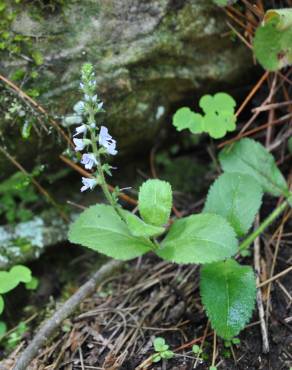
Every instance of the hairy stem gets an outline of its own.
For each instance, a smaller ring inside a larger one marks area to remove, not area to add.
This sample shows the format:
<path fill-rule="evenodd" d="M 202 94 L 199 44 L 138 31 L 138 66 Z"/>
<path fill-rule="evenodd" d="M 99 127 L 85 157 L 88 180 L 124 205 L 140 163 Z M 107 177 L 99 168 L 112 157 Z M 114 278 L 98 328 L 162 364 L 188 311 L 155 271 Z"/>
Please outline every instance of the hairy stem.
<path fill-rule="evenodd" d="M 286 200 L 274 210 L 260 225 L 257 229 L 253 232 L 241 243 L 239 247 L 239 251 L 241 251 L 249 247 L 250 244 L 267 228 L 270 224 L 274 222 L 274 221 L 286 208 L 289 204 L 287 200 Z"/>

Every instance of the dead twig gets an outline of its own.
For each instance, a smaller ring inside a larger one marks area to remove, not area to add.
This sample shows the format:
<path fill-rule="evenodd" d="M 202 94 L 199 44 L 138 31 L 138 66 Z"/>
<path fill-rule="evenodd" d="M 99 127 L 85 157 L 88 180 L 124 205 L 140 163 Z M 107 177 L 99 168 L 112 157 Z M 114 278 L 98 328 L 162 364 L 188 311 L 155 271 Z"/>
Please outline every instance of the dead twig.
<path fill-rule="evenodd" d="M 261 289 L 258 287 L 257 291 L 256 298 L 258 309 L 261 328 L 262 340 L 262 349 L 264 353 L 268 353 L 269 351 L 269 345 L 267 327 L 266 325 L 264 311 L 262 295 Z M 256 282 L 258 286 L 260 282 L 260 239 L 261 238 L 257 237 L 254 242 L 254 263 L 256 275 Z M 256 229 L 257 228 L 259 224 L 259 217 L 257 216 L 255 224 Z"/>
<path fill-rule="evenodd" d="M 84 299 L 95 291 L 97 284 L 101 283 L 106 278 L 122 267 L 124 263 L 121 261 L 111 260 L 103 266 L 82 286 L 55 312 L 53 316 L 46 321 L 41 327 L 34 338 L 18 359 L 12 370 L 26 370 L 31 362 L 37 355 L 39 350 L 49 339 L 52 334 L 69 315 L 72 314 Z"/>

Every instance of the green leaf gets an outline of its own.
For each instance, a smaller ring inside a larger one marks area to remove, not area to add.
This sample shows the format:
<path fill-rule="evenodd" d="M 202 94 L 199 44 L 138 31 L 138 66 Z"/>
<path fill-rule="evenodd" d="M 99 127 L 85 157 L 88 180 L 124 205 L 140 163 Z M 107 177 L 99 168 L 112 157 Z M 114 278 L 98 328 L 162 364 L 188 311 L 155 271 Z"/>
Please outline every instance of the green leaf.
<path fill-rule="evenodd" d="M 195 344 L 195 345 L 192 346 L 192 351 L 194 354 L 198 354 L 202 353 L 202 348 L 201 350 L 200 346 Z"/>
<path fill-rule="evenodd" d="M 38 66 L 43 64 L 44 63 L 44 59 L 42 53 L 40 51 L 36 50 L 32 52 L 32 57 L 35 62 Z"/>
<path fill-rule="evenodd" d="M 157 255 L 166 260 L 178 263 L 208 263 L 222 260 L 233 255 L 237 252 L 237 242 L 233 228 L 230 225 L 223 217 L 218 215 L 205 213 L 205 214 L 192 215 L 188 217 L 182 218 L 174 222 L 162 243 L 161 248 L 157 251 Z"/>
<path fill-rule="evenodd" d="M 203 127 L 205 132 L 209 133 L 210 136 L 216 139 L 221 138 L 225 136 L 227 131 L 234 131 L 236 127 L 235 123 L 236 121 L 234 111 L 236 104 L 235 100 L 228 94 L 222 92 L 218 92 L 213 96 L 209 95 L 205 95 L 200 99 L 199 104 L 205 114 L 203 118 Z"/>
<path fill-rule="evenodd" d="M 154 246 L 150 241 L 144 238 L 139 238 L 132 235 L 127 226 L 116 213 L 112 206 L 99 204 L 98 205 L 92 206 L 85 210 L 73 224 L 71 224 L 69 231 L 69 240 L 73 243 L 80 244 L 87 247 L 111 257 L 122 260 L 128 260 L 142 255 L 152 249 Z"/>
<path fill-rule="evenodd" d="M 6 322 L 0 321 L 0 340 L 1 338 L 7 331 L 7 327 L 5 323 Z"/>
<path fill-rule="evenodd" d="M 8 272 L 4 271 L 0 271 L 0 294 L 3 294 L 8 292 L 12 290 L 19 284 L 19 280 L 13 276 Z"/>
<path fill-rule="evenodd" d="M 195 113 L 186 107 L 181 108 L 174 114 L 173 123 L 179 132 L 180 131 L 187 128 L 193 133 L 199 133 L 206 132 L 212 137 L 217 139 L 225 136 L 228 131 L 234 131 L 236 127 L 236 119 L 234 110 L 236 105 L 235 100 L 229 95 L 220 91 L 213 96 L 209 95 L 205 95 L 200 99 L 199 104 L 205 114 L 203 117 L 200 113 Z"/>
<path fill-rule="evenodd" d="M 196 134 L 204 132 L 203 128 L 202 115 L 197 113 L 194 113 L 190 108 L 186 107 L 181 107 L 183 108 L 178 109 L 174 115 L 173 118 L 173 125 L 176 127 L 178 131 L 182 131 L 184 129 L 189 129 L 192 133 Z"/>
<path fill-rule="evenodd" d="M 0 295 L 0 313 L 1 315 L 4 309 L 5 304 L 4 301 L 3 297 Z"/>
<path fill-rule="evenodd" d="M 168 349 L 169 347 L 170 346 L 166 345 L 165 339 L 161 337 L 156 337 L 153 342 L 154 348 L 156 352 L 160 352 Z"/>
<path fill-rule="evenodd" d="M 251 176 L 238 173 L 224 173 L 215 181 L 209 190 L 204 209 L 204 212 L 218 214 L 226 218 L 239 236 L 243 236 L 248 232 L 261 205 L 262 197 L 262 188 Z"/>
<path fill-rule="evenodd" d="M 167 223 L 169 219 L 171 211 L 172 205 L 172 192 L 170 184 L 168 182 L 155 179 L 145 181 L 140 188 L 139 193 L 139 199 L 138 206 L 140 214 L 146 223 L 151 224 L 157 226 L 161 226 Z"/>
<path fill-rule="evenodd" d="M 30 282 L 26 283 L 25 286 L 27 290 L 36 290 L 38 287 L 39 283 L 39 279 L 35 277 L 32 277 Z"/>
<path fill-rule="evenodd" d="M 173 351 L 168 350 L 164 350 L 166 351 L 161 352 L 161 357 L 164 359 L 170 359 L 174 357 L 174 355 Z"/>
<path fill-rule="evenodd" d="M 213 328 L 223 339 L 230 339 L 237 335 L 244 327 L 249 320 L 251 316 L 254 306 L 256 294 L 256 288 L 255 277 L 251 267 L 239 265 L 235 260 L 228 260 L 227 261 L 214 263 L 202 267 L 201 274 L 200 288 L 202 300 Z"/>
<path fill-rule="evenodd" d="M 219 6 L 224 7 L 228 5 L 229 5 L 233 4 L 237 2 L 237 0 L 213 0 L 214 3 Z"/>
<path fill-rule="evenodd" d="M 292 9 L 270 9 L 265 15 L 262 25 L 257 28 L 253 43 L 255 55 L 261 65 L 266 69 L 272 71 L 278 70 L 292 63 Z"/>
<path fill-rule="evenodd" d="M 157 236 L 163 233 L 166 230 L 162 227 L 155 226 L 153 225 L 147 224 L 142 220 L 138 217 L 129 211 L 124 210 L 122 211 L 129 229 L 132 235 L 139 237 L 145 237 L 149 238 L 150 237 Z"/>
<path fill-rule="evenodd" d="M 250 175 L 261 185 L 264 191 L 272 195 L 277 196 L 284 194 L 284 195 L 288 195 L 288 188 L 285 179 L 278 168 L 272 155 L 259 143 L 251 139 L 245 138 L 233 144 L 232 144 L 221 151 L 219 155 L 219 159 L 223 169 L 226 172 L 235 172 Z"/>
<path fill-rule="evenodd" d="M 156 363 L 160 361 L 161 360 L 161 356 L 158 354 L 154 354 L 152 357 L 152 362 Z"/>
<path fill-rule="evenodd" d="M 21 265 L 16 265 L 12 267 L 10 271 L 10 276 L 14 279 L 15 279 L 19 282 L 28 283 L 30 282 L 32 278 L 31 274 L 31 270 L 25 266 Z"/>

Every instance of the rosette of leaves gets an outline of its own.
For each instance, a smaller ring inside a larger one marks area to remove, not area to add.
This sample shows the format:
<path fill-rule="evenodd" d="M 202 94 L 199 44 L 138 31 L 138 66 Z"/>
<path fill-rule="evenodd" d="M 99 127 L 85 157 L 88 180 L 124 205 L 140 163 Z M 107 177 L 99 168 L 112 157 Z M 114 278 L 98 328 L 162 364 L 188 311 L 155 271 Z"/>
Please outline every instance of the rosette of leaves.
<path fill-rule="evenodd" d="M 193 134 L 208 133 L 213 138 L 218 139 L 224 137 L 227 132 L 233 132 L 236 128 L 236 119 L 234 110 L 236 105 L 235 100 L 230 95 L 220 91 L 213 96 L 209 95 L 205 95 L 199 100 L 199 105 L 204 114 L 193 112 L 189 107 L 183 107 L 177 110 L 173 118 L 173 124 L 178 131 L 189 129 Z"/>
<path fill-rule="evenodd" d="M 271 9 L 266 12 L 262 24 L 257 28 L 253 42 L 254 52 L 256 57 L 259 62 L 266 70 L 275 71 L 280 69 L 292 63 L 292 9 Z"/>
<path fill-rule="evenodd" d="M 200 283 L 201 297 L 212 326 L 222 338 L 229 340 L 242 330 L 252 315 L 255 299 L 255 277 L 251 267 L 241 265 L 231 258 L 238 252 L 238 239 L 246 236 L 261 205 L 263 192 L 271 195 L 289 197 L 290 195 L 286 181 L 278 168 L 272 155 L 260 144 L 250 139 L 243 139 L 219 152 L 219 159 L 224 172 L 210 188 L 203 212 L 185 217 L 169 222 L 172 205 L 172 191 L 169 183 L 158 180 L 148 180 L 140 187 L 138 201 L 139 216 L 121 208 L 122 218 L 112 206 L 100 204 L 87 208 L 70 227 L 69 240 L 117 259 L 128 260 L 152 251 L 165 260 L 181 264 L 202 264 Z M 163 350 L 166 343 L 161 343 Z"/>

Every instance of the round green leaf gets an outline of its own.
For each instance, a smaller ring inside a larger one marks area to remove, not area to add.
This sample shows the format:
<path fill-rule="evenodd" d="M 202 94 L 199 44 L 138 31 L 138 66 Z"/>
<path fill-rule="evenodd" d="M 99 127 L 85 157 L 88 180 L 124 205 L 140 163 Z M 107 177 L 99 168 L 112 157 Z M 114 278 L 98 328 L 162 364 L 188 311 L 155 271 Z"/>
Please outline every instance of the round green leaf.
<path fill-rule="evenodd" d="M 235 172 L 249 175 L 255 179 L 262 187 L 264 191 L 275 196 L 284 195 L 288 194 L 288 186 L 283 176 L 278 168 L 272 155 L 259 143 L 251 139 L 245 138 L 233 144 L 232 144 L 221 151 L 219 155 L 219 159 L 223 169 L 226 172 Z"/>
<path fill-rule="evenodd" d="M 0 271 L 0 294 L 3 294 L 8 292 L 12 290 L 19 284 L 19 280 L 8 272 L 4 271 Z"/>
<path fill-rule="evenodd" d="M 150 241 L 145 238 L 136 237 L 131 234 L 125 222 L 123 222 L 112 207 L 108 205 L 97 204 L 85 210 L 73 224 L 71 224 L 69 231 L 69 240 L 73 243 L 80 244 L 87 247 L 111 257 L 122 260 L 128 260 L 142 255 L 155 247 Z"/>
<path fill-rule="evenodd" d="M 174 222 L 169 231 L 166 237 L 163 241 L 161 247 L 157 252 L 158 256 L 166 260 L 178 263 L 207 263 L 222 260 L 233 255 L 237 252 L 237 241 L 234 230 L 224 218 L 218 215 L 205 213 L 205 214 L 194 215 L 180 219 Z"/>
<path fill-rule="evenodd" d="M 194 113 L 190 108 L 186 107 L 181 107 L 183 108 L 178 109 L 174 115 L 173 118 L 173 125 L 176 127 L 178 131 L 182 131 L 184 129 L 188 129 L 193 133 L 195 134 L 203 132 L 202 120 L 202 116 L 198 113 Z"/>
<path fill-rule="evenodd" d="M 167 223 L 169 219 L 171 211 L 172 203 L 172 192 L 170 184 L 168 182 L 155 179 L 145 181 L 140 188 L 139 193 L 139 199 L 138 206 L 140 214 L 146 223 L 151 224 L 157 226 L 161 226 Z"/>
<path fill-rule="evenodd" d="M 222 112 L 229 112 L 232 116 L 234 113 L 234 109 L 236 105 L 236 101 L 233 98 L 233 97 L 228 94 L 223 92 L 218 92 L 220 93 L 217 93 L 213 96 L 209 95 L 205 95 L 201 98 L 199 102 L 199 106 L 201 107 L 205 114 L 213 112 L 214 113 L 220 114 Z"/>
<path fill-rule="evenodd" d="M 0 313 L 1 315 L 4 309 L 5 304 L 4 301 L 3 297 L 0 295 Z M 0 334 L 1 336 L 1 332 Z"/>
<path fill-rule="evenodd" d="M 248 232 L 261 205 L 262 195 L 262 188 L 251 176 L 237 173 L 224 173 L 216 180 L 210 188 L 208 194 L 204 209 L 204 212 L 218 214 L 226 218 L 239 236 L 243 236 Z"/>
<path fill-rule="evenodd" d="M 12 279 L 18 280 L 18 282 L 29 283 L 31 280 L 32 279 L 31 270 L 25 266 L 21 265 L 16 265 L 12 267 L 10 271 L 10 275 L 14 278 Z"/>
<path fill-rule="evenodd" d="M 283 67 L 292 63 L 292 29 L 291 25 L 292 13 L 291 9 L 271 10 L 266 13 L 263 24 L 257 28 L 253 43 L 255 55 L 261 65 L 267 70 L 274 71 L 281 69 Z"/>
<path fill-rule="evenodd" d="M 218 262 L 203 266 L 201 272 L 200 288 L 202 300 L 213 328 L 223 339 L 230 339 L 238 334 L 244 327 L 251 317 L 254 306 L 256 294 L 256 288 L 255 277 L 251 267 L 239 265 L 235 260 L 228 260 L 223 262 Z"/>

